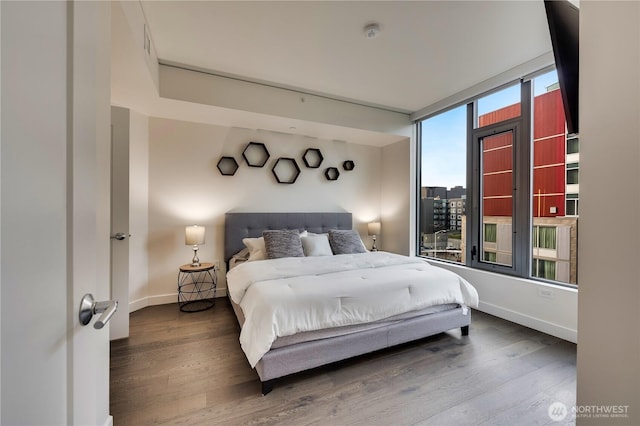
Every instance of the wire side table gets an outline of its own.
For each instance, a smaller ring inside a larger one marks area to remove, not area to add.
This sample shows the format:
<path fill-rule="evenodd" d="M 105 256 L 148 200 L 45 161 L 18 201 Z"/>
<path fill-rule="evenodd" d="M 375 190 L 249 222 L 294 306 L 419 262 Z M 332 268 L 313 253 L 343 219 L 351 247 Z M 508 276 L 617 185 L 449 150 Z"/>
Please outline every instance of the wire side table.
<path fill-rule="evenodd" d="M 181 266 L 178 275 L 178 303 L 181 312 L 200 312 L 212 308 L 215 303 L 215 296 L 217 281 L 216 269 L 214 263 L 203 263 L 196 267 L 186 264 Z"/>

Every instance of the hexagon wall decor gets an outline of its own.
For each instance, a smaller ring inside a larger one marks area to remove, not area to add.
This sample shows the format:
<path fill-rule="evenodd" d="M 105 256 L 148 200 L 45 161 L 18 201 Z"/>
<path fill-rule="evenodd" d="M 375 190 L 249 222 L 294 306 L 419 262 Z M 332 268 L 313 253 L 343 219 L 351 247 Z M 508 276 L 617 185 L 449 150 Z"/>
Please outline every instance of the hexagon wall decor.
<path fill-rule="evenodd" d="M 239 166 L 234 157 L 224 156 L 220 158 L 217 164 L 217 167 L 222 176 L 233 176 L 236 172 L 238 170 Z"/>
<path fill-rule="evenodd" d="M 242 155 L 246 163 L 251 167 L 263 167 L 266 163 L 270 157 L 270 155 L 266 147 L 263 143 L 257 142 L 250 142 L 245 148 Z"/>
<path fill-rule="evenodd" d="M 343 169 L 346 171 L 352 171 L 355 167 L 355 163 L 351 160 L 347 160 L 343 162 Z"/>
<path fill-rule="evenodd" d="M 323 155 L 321 153 L 320 149 L 314 148 L 308 148 L 303 155 L 303 162 L 307 168 L 319 168 L 322 163 L 324 159 Z"/>
<path fill-rule="evenodd" d="M 339 178 L 340 174 L 338 168 L 334 167 L 327 167 L 329 168 L 325 169 L 325 173 L 324 173 L 327 180 L 331 181 L 335 181 Z"/>
<path fill-rule="evenodd" d="M 280 157 L 276 161 L 272 168 L 272 172 L 276 179 L 278 183 L 283 184 L 293 184 L 296 180 L 301 172 L 296 160 L 292 158 Z"/>

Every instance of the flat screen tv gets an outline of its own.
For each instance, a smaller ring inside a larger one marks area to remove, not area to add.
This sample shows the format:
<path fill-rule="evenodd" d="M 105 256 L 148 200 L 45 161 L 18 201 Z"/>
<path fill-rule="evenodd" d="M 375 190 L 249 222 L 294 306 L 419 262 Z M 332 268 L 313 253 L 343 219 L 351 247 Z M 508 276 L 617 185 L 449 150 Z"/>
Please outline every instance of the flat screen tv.
<path fill-rule="evenodd" d="M 579 9 L 566 0 L 546 0 L 544 1 L 553 50 L 565 112 L 568 133 L 579 133 L 578 118 L 579 65 Z"/>

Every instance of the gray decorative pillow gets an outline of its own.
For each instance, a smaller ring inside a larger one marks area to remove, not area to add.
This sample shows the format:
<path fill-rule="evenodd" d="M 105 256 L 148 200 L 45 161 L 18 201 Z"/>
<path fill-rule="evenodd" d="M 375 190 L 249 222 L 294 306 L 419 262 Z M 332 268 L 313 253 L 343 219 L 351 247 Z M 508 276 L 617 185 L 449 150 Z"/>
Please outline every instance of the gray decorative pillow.
<path fill-rule="evenodd" d="M 332 250 L 335 255 L 342 254 L 365 253 L 366 249 L 358 233 L 354 230 L 329 230 L 329 242 Z"/>
<path fill-rule="evenodd" d="M 265 243 L 267 258 L 272 259 L 287 257 L 303 257 L 304 255 L 300 235 L 298 230 L 267 230 L 262 232 Z"/>

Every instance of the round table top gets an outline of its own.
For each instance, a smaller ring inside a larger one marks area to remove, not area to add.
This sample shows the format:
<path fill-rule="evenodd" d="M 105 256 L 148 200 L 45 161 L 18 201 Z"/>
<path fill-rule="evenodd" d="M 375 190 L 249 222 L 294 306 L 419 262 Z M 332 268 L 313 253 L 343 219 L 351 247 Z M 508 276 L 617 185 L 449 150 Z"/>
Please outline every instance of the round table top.
<path fill-rule="evenodd" d="M 196 272 L 208 270 L 214 268 L 215 265 L 212 263 L 201 262 L 199 266 L 192 266 L 191 264 L 187 264 L 180 266 L 180 271 L 183 272 Z"/>

